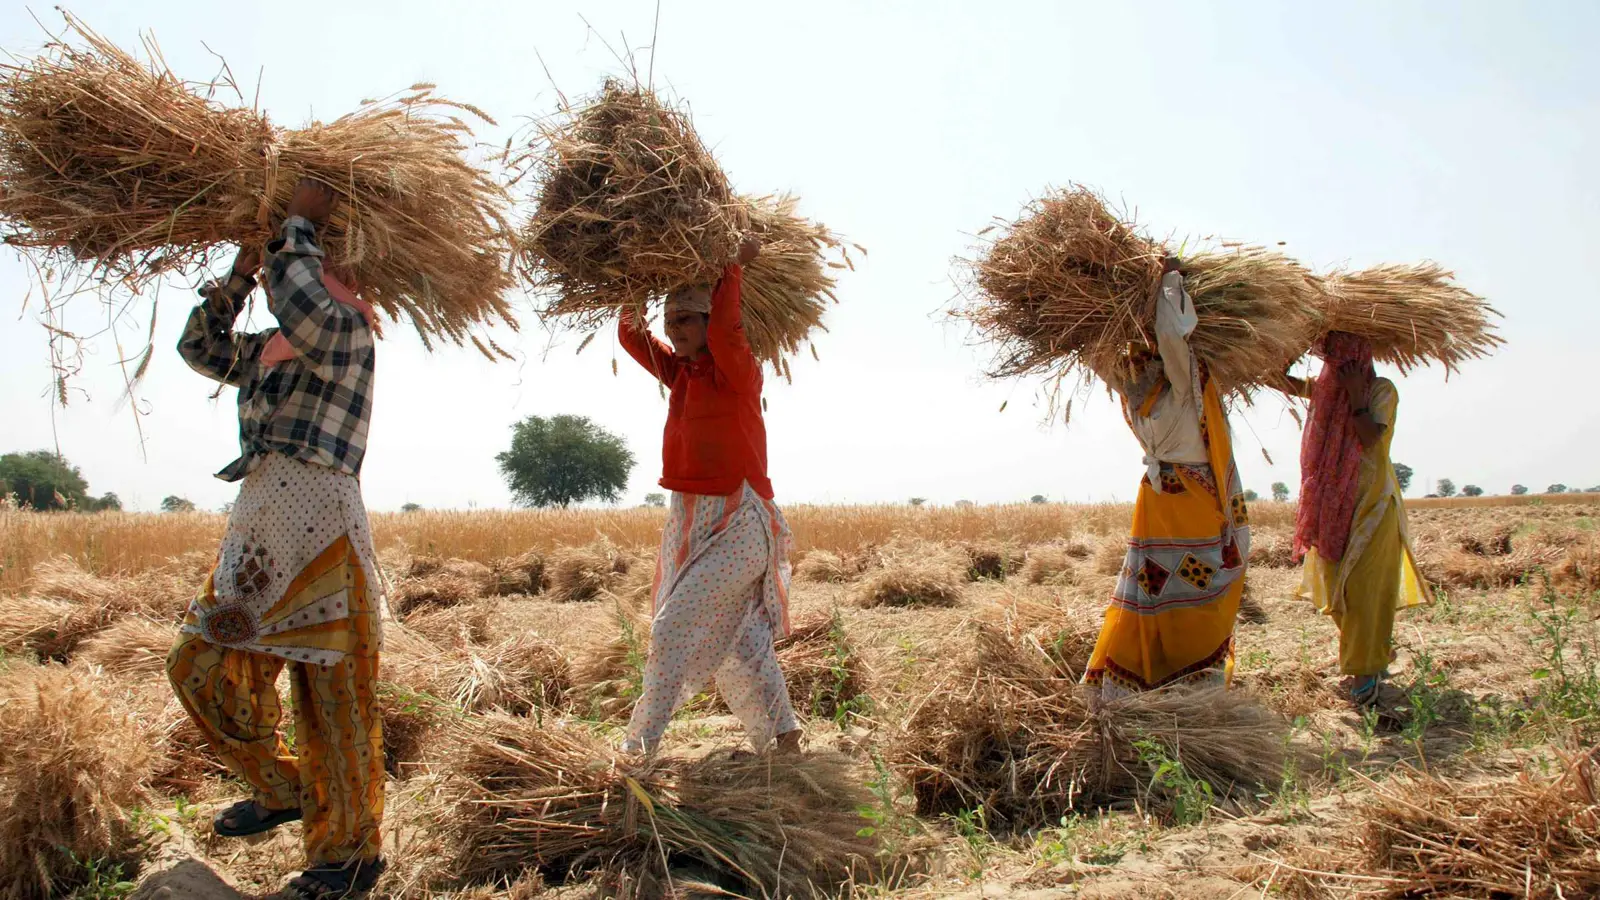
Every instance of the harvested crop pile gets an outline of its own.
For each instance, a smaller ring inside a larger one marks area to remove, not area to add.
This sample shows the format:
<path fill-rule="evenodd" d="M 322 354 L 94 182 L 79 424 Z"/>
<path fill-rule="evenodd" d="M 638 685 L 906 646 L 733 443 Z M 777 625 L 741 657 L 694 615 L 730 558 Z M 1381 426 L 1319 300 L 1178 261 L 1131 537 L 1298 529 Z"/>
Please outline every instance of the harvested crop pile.
<path fill-rule="evenodd" d="M 453 777 L 444 786 L 455 802 L 462 845 L 456 868 L 476 881 L 512 880 L 535 867 L 548 878 L 565 880 L 600 872 L 623 886 L 625 895 L 651 898 L 667 894 L 668 861 L 734 880 L 740 895 L 772 896 L 801 888 L 826 890 L 872 868 L 878 845 L 863 835 L 858 807 L 871 801 L 849 759 L 833 753 L 812 753 L 799 758 L 757 757 L 742 760 L 719 753 L 694 760 L 667 755 L 636 765 L 587 730 L 496 715 L 460 726 L 448 764 Z"/>
<path fill-rule="evenodd" d="M 1483 299 L 1453 282 L 1454 275 L 1433 262 L 1409 265 L 1386 264 L 1355 272 L 1339 272 L 1328 277 L 1318 304 L 1321 321 L 1320 332 L 1343 331 L 1359 335 L 1371 343 L 1375 359 L 1395 365 L 1403 372 L 1435 360 L 1451 372 L 1470 359 L 1486 357 L 1505 342 L 1497 335 L 1492 319 L 1501 315 Z"/>
<path fill-rule="evenodd" d="M 1593 756 L 1583 755 L 1568 759 L 1564 772 L 1554 778 L 1529 775 L 1470 783 L 1419 776 L 1373 786 L 1373 797 L 1357 810 L 1358 840 L 1318 861 L 1320 870 L 1332 869 L 1323 888 L 1344 890 L 1349 884 L 1342 874 L 1368 879 L 1381 897 L 1441 896 L 1471 898 L 1530 897 L 1534 898 L 1589 897 L 1600 893 L 1600 804 L 1596 791 L 1596 766 Z M 1314 871 L 1307 871 L 1315 884 L 1320 880 Z"/>
<path fill-rule="evenodd" d="M 547 587 L 546 559 L 540 553 L 530 550 L 516 556 L 496 561 L 491 567 L 496 578 L 492 593 L 500 596 L 517 595 L 538 595 Z"/>
<path fill-rule="evenodd" d="M 386 641 L 384 679 L 409 693 L 435 699 L 474 713 L 497 709 L 516 715 L 526 715 L 537 709 L 557 708 L 564 705 L 573 681 L 568 660 L 553 642 L 529 631 L 486 646 L 470 644 L 442 647 L 417 635 L 402 633 L 398 640 Z"/>
<path fill-rule="evenodd" d="M 445 560 L 436 562 L 424 557 L 414 563 L 411 574 L 396 580 L 390 602 L 396 614 L 404 618 L 422 609 L 453 607 L 496 592 L 498 577 L 485 564 L 464 560 Z"/>
<path fill-rule="evenodd" d="M 550 598 L 563 602 L 578 602 L 599 599 L 602 592 L 617 584 L 620 578 L 630 571 L 632 559 L 608 541 L 603 539 L 584 546 L 559 548 L 549 556 Z"/>
<path fill-rule="evenodd" d="M 945 607 L 957 605 L 962 597 L 964 573 L 936 561 L 914 560 L 890 565 L 873 571 L 859 582 L 852 593 L 854 601 L 859 607 L 870 608 L 884 606 L 907 607 Z"/>
<path fill-rule="evenodd" d="M 627 715 L 642 689 L 642 672 L 648 657 L 650 619 L 635 607 L 617 603 L 613 611 L 610 632 L 597 629 L 590 633 L 585 644 L 575 652 L 572 668 L 573 690 L 570 701 L 579 714 L 597 718 L 619 718 Z"/>
<path fill-rule="evenodd" d="M 70 895 L 91 874 L 80 860 L 101 860 L 116 864 L 133 864 L 135 837 L 126 813 L 149 801 L 143 785 L 151 773 L 155 756 L 138 724 L 113 703 L 114 691 L 106 686 L 104 677 L 56 666 L 0 663 L 0 802 L 0 896 L 30 900 Z"/>
<path fill-rule="evenodd" d="M 490 638 L 490 630 L 494 620 L 501 611 L 500 601 L 493 599 L 480 599 L 454 606 L 432 608 L 424 607 L 406 616 L 403 622 L 406 628 L 441 647 L 462 647 L 487 643 Z"/>
<path fill-rule="evenodd" d="M 172 273 L 199 273 L 221 244 L 262 244 L 276 232 L 298 178 L 311 175 L 330 185 L 339 197 L 332 220 L 318 239 L 335 265 L 353 267 L 364 298 L 395 319 L 409 318 L 425 341 L 442 338 L 461 343 L 472 326 L 498 319 L 514 324 L 505 296 L 514 283 L 506 264 L 511 240 L 505 217 L 510 201 L 491 176 L 462 157 L 471 144 L 471 128 L 453 113 L 483 114 L 469 106 L 432 96 L 433 85 L 418 84 L 396 99 L 370 103 L 332 122 L 291 131 L 275 126 L 254 109 L 222 107 L 165 69 L 158 50 L 148 41 L 146 65 L 68 16 L 67 29 L 81 47 L 58 41 L 32 61 L 0 68 L 0 171 L 6 186 L 0 205 L 8 245 L 41 254 L 48 265 L 81 269 L 99 286 L 138 289 Z"/>
<path fill-rule="evenodd" d="M 1102 197 L 1086 187 L 1057 190 L 1029 205 L 978 258 L 965 262 L 969 277 L 963 305 L 956 312 L 975 327 L 979 339 L 994 346 L 993 378 L 1040 374 L 1062 379 L 1082 367 L 1092 372 L 1117 372 L 1129 344 L 1153 345 L 1144 312 L 1160 280 L 1163 255 L 1173 253 L 1109 211 Z M 1320 280 L 1285 255 L 1254 246 L 1198 253 L 1185 259 L 1186 285 L 1200 320 L 1189 340 L 1197 356 L 1206 362 L 1224 394 L 1272 383 L 1285 366 L 1306 352 L 1321 294 Z"/>
<path fill-rule="evenodd" d="M 1292 568 L 1296 565 L 1293 559 L 1293 544 L 1292 533 L 1276 530 L 1266 530 L 1252 527 L 1250 537 L 1250 547 L 1248 565 L 1252 568 Z"/>
<path fill-rule="evenodd" d="M 1059 544 L 1042 544 L 1029 547 L 1026 552 L 1020 574 L 1025 583 L 1035 585 L 1069 585 L 1077 581 L 1077 567 L 1090 557 L 1090 550 L 1082 544 L 1063 545 Z"/>
<path fill-rule="evenodd" d="M 101 667 L 106 673 L 117 676 L 146 677 L 164 677 L 167 657 L 178 636 L 178 630 L 175 626 L 160 624 L 138 616 L 131 616 L 116 622 L 82 643 L 74 659 Z"/>
<path fill-rule="evenodd" d="M 951 812 L 983 805 L 993 822 L 1019 828 L 1045 825 L 1074 810 L 1135 798 L 1157 807 L 1187 802 L 1175 785 L 1157 776 L 1164 761 L 1175 761 L 1187 775 L 1207 783 L 1218 800 L 1247 799 L 1282 773 L 1287 725 L 1244 693 L 1213 689 L 1170 688 L 1112 701 L 1096 712 L 1079 682 L 1098 624 L 1090 610 L 1058 612 L 1055 625 L 1032 613 L 1007 626 L 979 625 L 970 648 L 912 711 L 891 745 L 891 762 L 909 782 L 920 814 Z"/>
<path fill-rule="evenodd" d="M 999 581 L 1016 574 L 1023 568 L 1024 556 L 1012 547 L 1001 544 L 988 542 L 978 542 L 966 545 L 969 562 L 967 576 L 970 581 L 990 580 Z"/>
<path fill-rule="evenodd" d="M 816 614 L 794 623 L 790 634 L 776 642 L 777 654 L 793 707 L 803 715 L 832 718 L 847 710 L 866 712 L 868 673 L 854 643 L 846 631 L 842 616 L 836 608 L 830 613 Z"/>
<path fill-rule="evenodd" d="M 624 308 L 638 309 L 680 287 L 713 282 L 724 264 L 734 260 L 743 235 L 753 232 L 761 237 L 764 251 L 745 273 L 744 319 L 753 352 L 784 375 L 790 374 L 784 356 L 796 352 L 819 322 L 834 289 L 828 266 L 824 254 L 844 250 L 842 242 L 828 230 L 795 214 L 793 197 L 736 197 L 720 167 L 695 133 L 687 115 L 668 104 L 647 87 L 611 80 L 593 97 L 549 120 L 532 146 L 511 165 L 535 179 L 538 203 L 522 234 L 520 256 L 524 278 L 549 298 L 543 316 L 590 333 L 609 323 Z"/>
<path fill-rule="evenodd" d="M 825 583 L 848 583 L 860 574 L 860 568 L 838 554 L 820 549 L 807 552 L 794 568 L 794 577 L 802 582 Z"/>

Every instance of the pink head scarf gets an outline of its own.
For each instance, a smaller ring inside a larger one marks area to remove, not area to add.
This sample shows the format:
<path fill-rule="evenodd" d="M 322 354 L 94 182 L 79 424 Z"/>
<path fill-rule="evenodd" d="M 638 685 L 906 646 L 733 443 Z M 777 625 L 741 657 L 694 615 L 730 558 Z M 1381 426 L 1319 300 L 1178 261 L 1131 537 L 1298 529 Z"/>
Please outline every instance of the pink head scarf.
<path fill-rule="evenodd" d="M 1294 557 L 1298 562 L 1310 548 L 1315 547 L 1321 559 L 1340 560 L 1345 552 L 1355 510 L 1362 449 L 1348 408 L 1349 404 L 1338 375 L 1341 366 L 1353 363 L 1372 369 L 1373 359 L 1371 345 L 1360 337 L 1344 332 L 1331 332 L 1320 349 L 1324 364 L 1312 388 L 1309 418 L 1301 449 L 1301 491 L 1294 538 Z"/>
<path fill-rule="evenodd" d="M 324 286 L 335 301 L 360 312 L 376 334 L 378 328 L 373 307 L 366 301 L 357 296 L 352 289 L 331 274 L 324 268 L 321 278 Z M 260 356 L 260 363 L 270 368 L 294 358 L 295 354 L 290 342 L 282 335 L 281 330 L 269 339 Z"/>

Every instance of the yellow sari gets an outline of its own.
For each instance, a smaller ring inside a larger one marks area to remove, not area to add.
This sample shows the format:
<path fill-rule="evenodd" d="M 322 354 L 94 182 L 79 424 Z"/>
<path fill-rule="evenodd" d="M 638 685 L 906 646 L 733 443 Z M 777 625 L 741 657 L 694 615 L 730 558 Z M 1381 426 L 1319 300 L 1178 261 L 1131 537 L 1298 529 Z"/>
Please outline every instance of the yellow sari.
<path fill-rule="evenodd" d="M 1208 375 L 1202 375 L 1201 432 L 1211 465 L 1202 467 L 1160 463 L 1160 488 L 1142 477 L 1123 569 L 1083 680 L 1100 687 L 1103 696 L 1110 697 L 1187 682 L 1232 680 L 1233 634 L 1249 550 L 1248 514 L 1238 473 L 1234 464 L 1226 418 L 1215 386 Z"/>
<path fill-rule="evenodd" d="M 1389 455 L 1397 415 L 1398 393 L 1391 380 L 1374 379 L 1369 406 L 1374 421 L 1385 426 L 1377 443 L 1362 452 L 1358 481 L 1358 500 L 1345 553 L 1340 560 L 1321 559 L 1314 547 L 1307 551 L 1298 596 L 1311 599 L 1318 610 L 1333 618 L 1340 633 L 1340 665 L 1342 674 L 1365 677 L 1381 674 L 1389 666 L 1395 612 L 1424 602 L 1427 596 L 1426 584 L 1418 569 L 1409 537 L 1402 495 Z"/>

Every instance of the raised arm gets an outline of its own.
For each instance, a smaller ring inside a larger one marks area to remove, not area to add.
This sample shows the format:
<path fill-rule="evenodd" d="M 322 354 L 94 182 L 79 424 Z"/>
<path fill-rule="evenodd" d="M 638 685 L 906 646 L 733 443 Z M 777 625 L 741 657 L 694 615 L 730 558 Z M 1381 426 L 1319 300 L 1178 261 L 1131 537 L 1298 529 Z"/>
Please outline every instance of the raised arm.
<path fill-rule="evenodd" d="M 1379 441 L 1393 416 L 1395 404 L 1392 384 L 1382 382 L 1388 386 L 1389 396 L 1379 397 L 1374 389 L 1376 382 L 1363 364 L 1348 363 L 1340 368 L 1338 375 L 1349 406 L 1349 411 L 1358 440 L 1364 449 L 1370 449 Z M 1386 401 L 1388 420 L 1374 412 L 1376 400 Z"/>
<path fill-rule="evenodd" d="M 667 345 L 649 333 L 638 320 L 636 311 L 631 307 L 624 307 L 619 319 L 618 340 L 626 352 L 642 367 L 663 383 L 671 384 L 675 379 L 681 364 Z"/>
<path fill-rule="evenodd" d="M 179 353 L 194 370 L 216 381 L 236 387 L 245 383 L 254 367 L 264 342 L 263 336 L 258 334 L 234 334 L 234 324 L 256 282 L 253 274 L 260 264 L 260 251 L 242 247 L 226 280 L 212 280 L 199 290 L 203 300 L 190 314 L 178 346 Z"/>
<path fill-rule="evenodd" d="M 346 368 L 356 363 L 361 353 L 372 349 L 374 336 L 362 312 L 335 301 L 322 282 L 323 252 L 316 243 L 316 221 L 325 222 L 332 203 L 332 190 L 311 179 L 302 179 L 290 204 L 280 237 L 269 245 L 270 258 L 267 265 L 269 305 L 280 325 L 280 331 L 300 360 L 325 380 L 339 380 Z"/>
<path fill-rule="evenodd" d="M 740 248 L 738 262 L 726 265 L 713 293 L 707 332 L 707 344 L 717 368 L 735 384 L 749 384 L 759 379 L 759 363 L 754 357 L 742 322 L 742 288 L 743 266 L 754 260 L 759 253 L 759 242 L 753 238 L 747 238 Z"/>
<path fill-rule="evenodd" d="M 1167 259 L 1155 300 L 1154 327 L 1158 347 L 1167 379 L 1176 395 L 1187 395 L 1195 387 L 1192 383 L 1193 363 L 1188 338 L 1197 325 L 1197 316 L 1191 299 L 1186 293 L 1176 259 Z"/>

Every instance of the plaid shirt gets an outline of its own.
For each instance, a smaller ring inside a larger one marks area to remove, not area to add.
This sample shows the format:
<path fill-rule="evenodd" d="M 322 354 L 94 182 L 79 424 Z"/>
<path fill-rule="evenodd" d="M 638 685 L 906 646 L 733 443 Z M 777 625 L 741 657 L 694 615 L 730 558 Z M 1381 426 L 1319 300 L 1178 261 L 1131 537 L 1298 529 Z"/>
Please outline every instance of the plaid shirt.
<path fill-rule="evenodd" d="M 195 371 L 238 389 L 241 457 L 216 474 L 227 482 L 241 480 L 264 454 L 275 452 L 354 476 L 359 475 L 367 441 L 375 363 L 374 333 L 362 314 L 333 300 L 321 281 L 323 252 L 316 246 L 314 225 L 300 216 L 285 221 L 281 238 L 269 244 L 266 266 L 268 304 L 280 327 L 252 334 L 234 334 L 233 323 L 257 282 L 250 277 L 231 274 L 225 283 L 213 282 L 200 289 L 205 300 L 191 312 L 178 351 Z M 295 352 L 294 358 L 269 368 L 258 361 L 269 339 L 281 332 Z"/>

